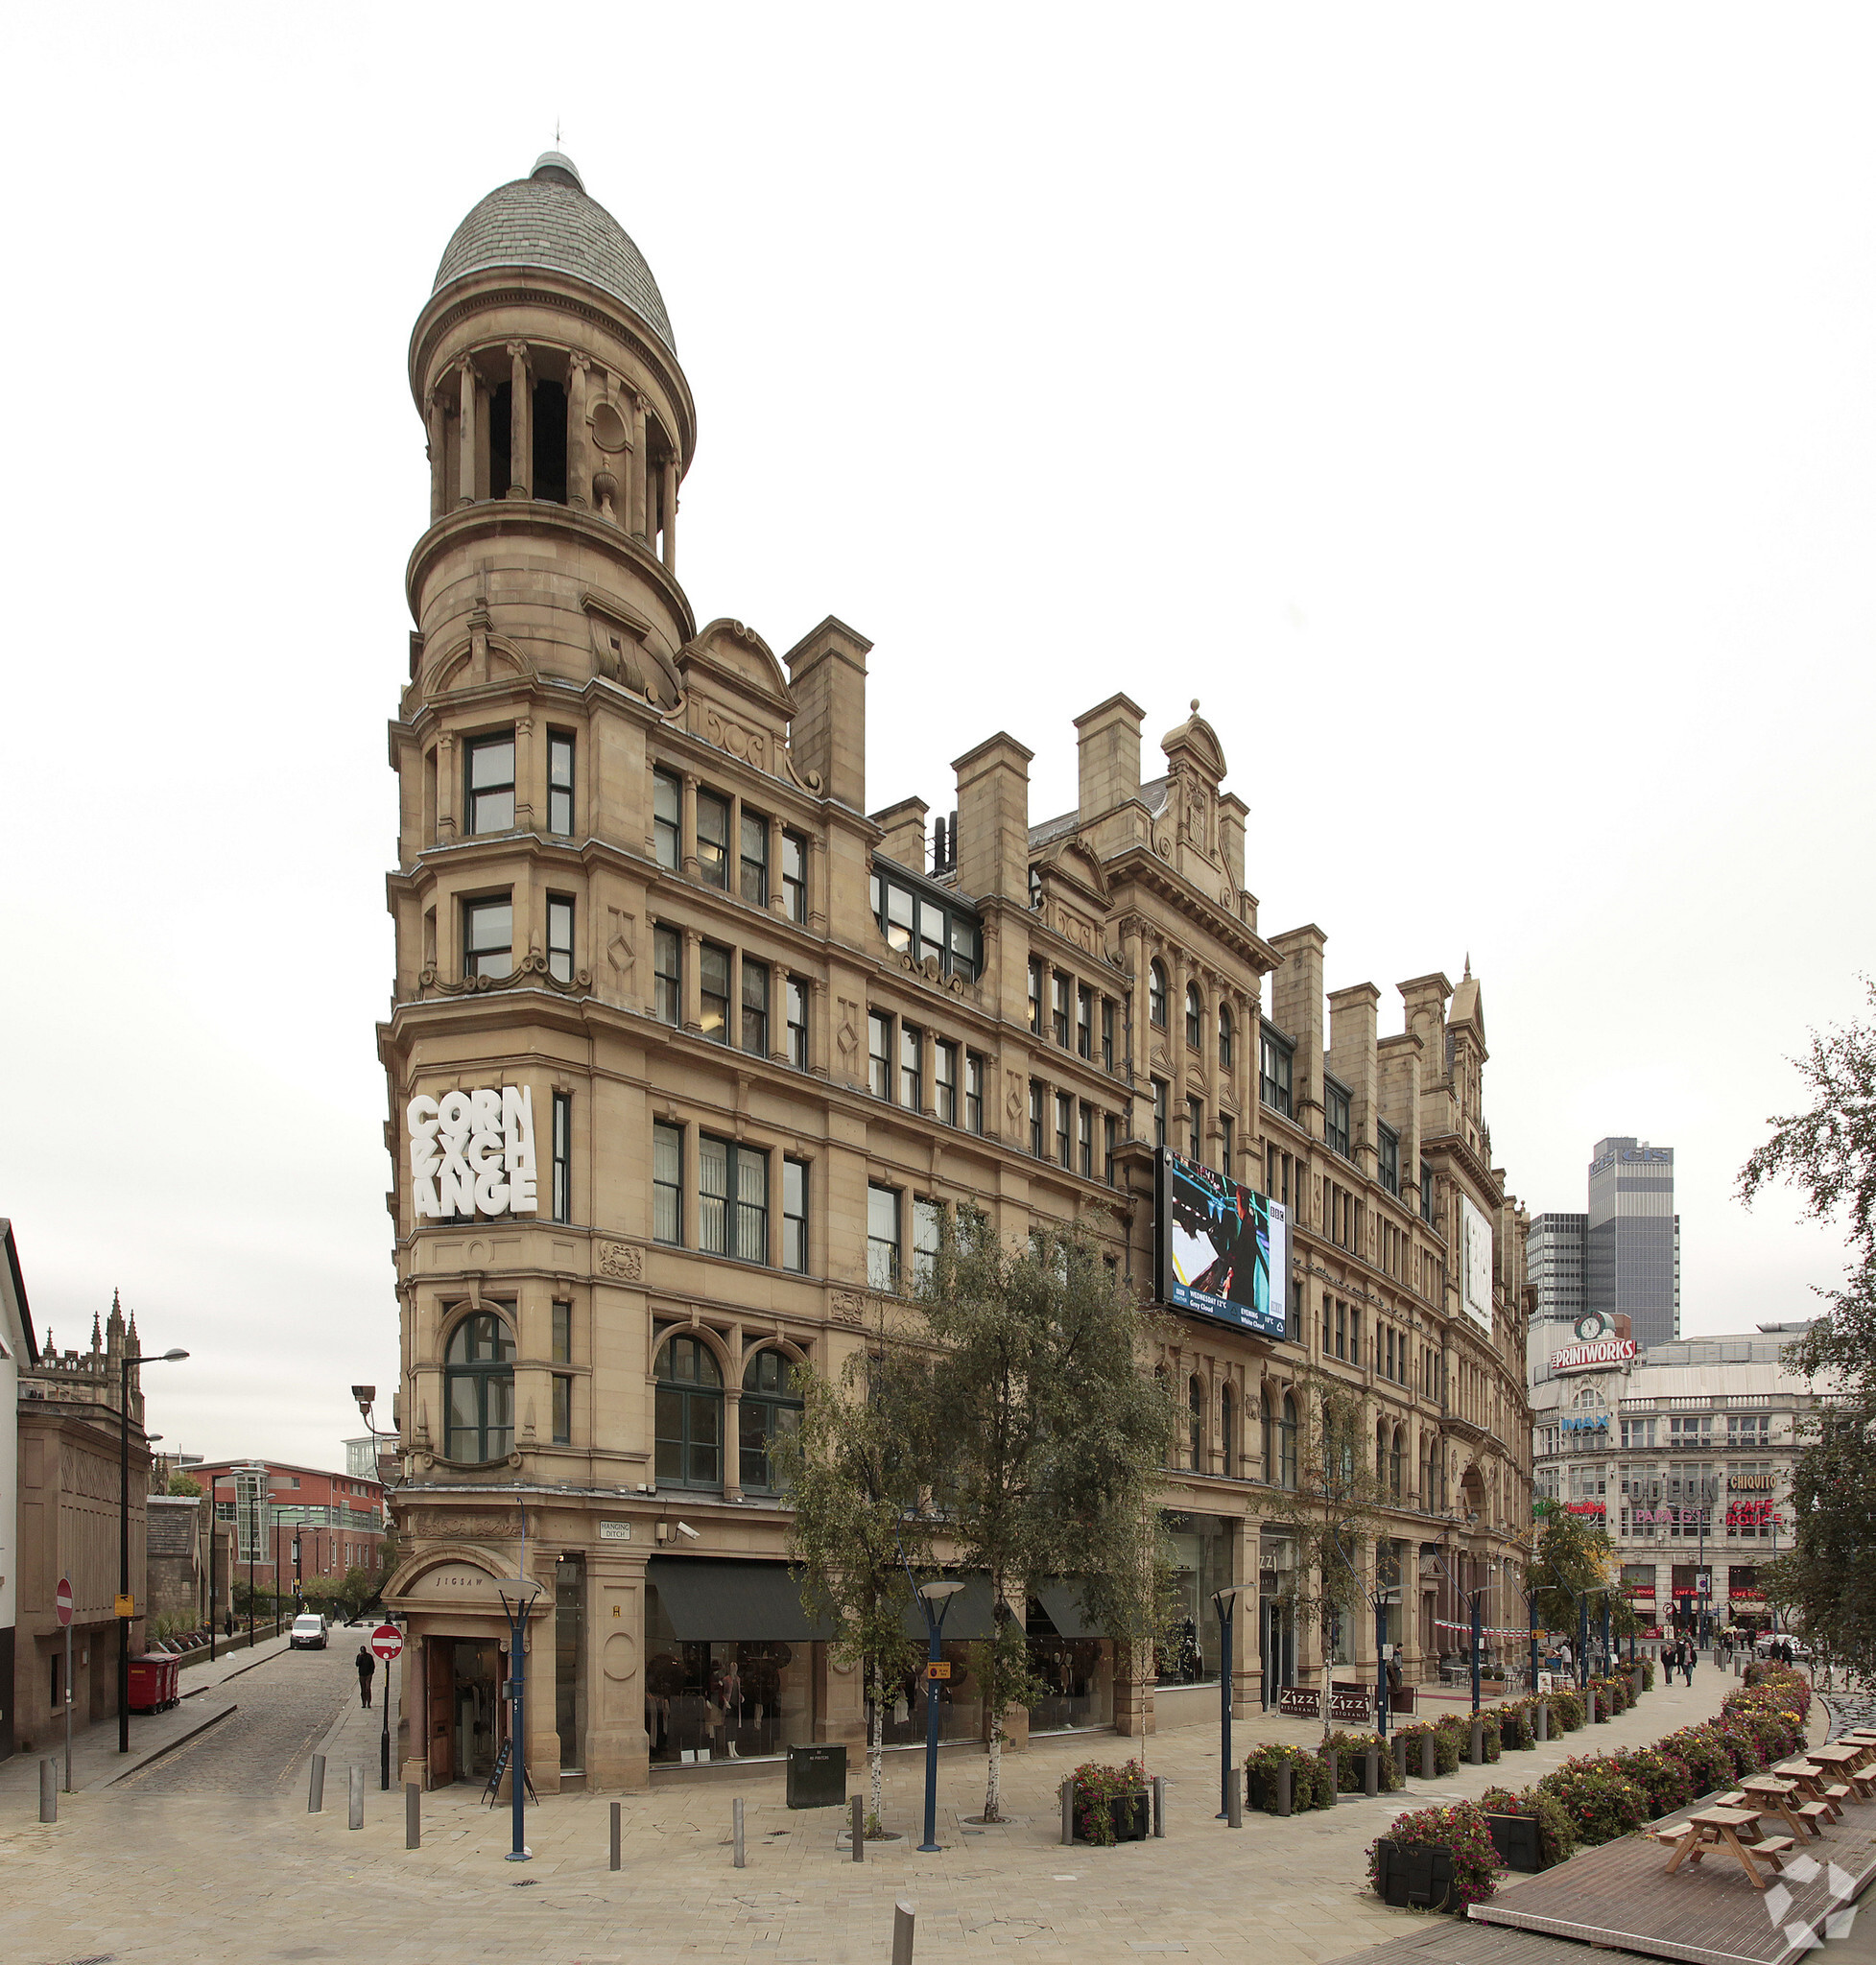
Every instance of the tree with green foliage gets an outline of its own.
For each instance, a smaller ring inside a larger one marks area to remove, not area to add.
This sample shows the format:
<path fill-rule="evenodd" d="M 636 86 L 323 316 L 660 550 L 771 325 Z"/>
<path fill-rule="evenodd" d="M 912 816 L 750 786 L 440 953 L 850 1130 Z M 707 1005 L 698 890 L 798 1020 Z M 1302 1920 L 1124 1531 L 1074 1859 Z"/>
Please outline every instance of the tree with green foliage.
<path fill-rule="evenodd" d="M 913 1571 L 931 1567 L 931 1519 L 920 1507 L 924 1482 L 920 1450 L 927 1432 L 920 1413 L 929 1371 L 927 1361 L 902 1340 L 889 1336 L 883 1324 L 867 1351 L 853 1355 L 836 1376 L 798 1366 L 794 1381 L 803 1403 L 798 1426 L 775 1448 L 792 1513 L 788 1549 L 809 1614 L 828 1616 L 833 1625 L 832 1654 L 838 1665 L 859 1670 L 869 1710 L 867 1835 L 882 1834 L 884 1718 L 894 1690 L 915 1664 L 918 1647 L 908 1627 L 914 1596 Z"/>
<path fill-rule="evenodd" d="M 1806 1376 L 1828 1403 L 1802 1424 L 1792 1481 L 1794 1526 L 1792 1551 L 1760 1569 L 1767 1597 L 1824 1653 L 1863 1676 L 1876 1675 L 1876 1593 L 1868 1585 L 1876 1555 L 1876 1021 L 1813 1033 L 1808 1056 L 1792 1060 L 1811 1096 L 1809 1109 L 1770 1120 L 1770 1137 L 1753 1152 L 1738 1178 L 1739 1197 L 1749 1205 L 1769 1183 L 1789 1183 L 1801 1193 L 1807 1219 L 1845 1224 L 1851 1259 L 1842 1288 L 1820 1291 L 1827 1311 L 1785 1352 L 1786 1362 Z M 1876 982 L 1864 978 L 1869 1003 L 1876 1008 Z"/>
<path fill-rule="evenodd" d="M 1295 1367 L 1292 1391 L 1297 1408 L 1296 1486 L 1278 1490 L 1266 1508 L 1268 1519 L 1286 1526 L 1290 1546 L 1290 1567 L 1279 1575 L 1278 1598 L 1296 1618 L 1317 1623 L 1323 1662 L 1318 1710 L 1325 1742 L 1334 1729 L 1331 1695 L 1333 1655 L 1341 1628 L 1370 1613 L 1368 1553 L 1388 1538 L 1395 1497 L 1374 1461 L 1374 1433 L 1370 1409 L 1358 1388 L 1306 1362 Z"/>
<path fill-rule="evenodd" d="M 204 1489 L 190 1476 L 178 1472 L 170 1474 L 164 1492 L 170 1497 L 200 1499 Z"/>
<path fill-rule="evenodd" d="M 1579 1628 L 1579 1600 L 1589 1597 L 1591 1626 L 1600 1637 L 1603 1595 L 1607 1593 L 1612 1636 L 1627 1636 L 1638 1626 L 1631 1606 L 1617 1587 L 1620 1566 L 1616 1550 L 1603 1522 L 1573 1513 L 1555 1500 L 1541 1497 L 1533 1505 L 1541 1526 L 1534 1553 L 1526 1570 L 1525 1583 L 1532 1599 L 1532 1612 L 1539 1625 L 1565 1634 L 1575 1645 Z"/>
<path fill-rule="evenodd" d="M 1154 1502 L 1177 1417 L 1169 1391 L 1142 1363 L 1155 1322 L 1110 1263 L 1098 1220 L 1033 1231 L 1025 1244 L 1006 1244 L 982 1210 L 962 1207 L 946 1225 L 913 1295 L 931 1360 L 922 1416 L 929 1492 L 960 1566 L 988 1574 L 994 1635 L 974 1652 L 991 1727 L 984 1819 L 1000 1820 L 1000 1774 L 1006 1713 L 1039 1696 L 1022 1617 L 1009 1607 L 1046 1578 L 1073 1580 L 1087 1622 L 1139 1647 L 1134 1669 L 1145 1669 L 1163 1629 L 1168 1564 Z"/>

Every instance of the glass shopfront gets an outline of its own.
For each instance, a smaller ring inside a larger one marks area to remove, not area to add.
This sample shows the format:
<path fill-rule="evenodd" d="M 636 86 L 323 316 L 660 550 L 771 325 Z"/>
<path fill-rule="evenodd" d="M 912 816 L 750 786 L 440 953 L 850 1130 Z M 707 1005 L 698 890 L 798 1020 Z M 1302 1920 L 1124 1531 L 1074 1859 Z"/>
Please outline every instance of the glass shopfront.
<path fill-rule="evenodd" d="M 1026 1624 L 1029 1663 L 1045 1689 L 1029 1710 L 1031 1735 L 1107 1727 L 1113 1723 L 1113 1644 L 1084 1631 L 1072 1588 L 1057 1587 L 1030 1599 Z"/>
<path fill-rule="evenodd" d="M 812 1645 L 771 1640 L 714 1643 L 677 1640 L 648 1612 L 646 1721 L 653 1764 L 687 1764 L 778 1756 L 787 1746 L 813 1740 Z"/>
<path fill-rule="evenodd" d="M 985 1708 L 978 1678 L 973 1669 L 974 1644 L 946 1641 L 940 1646 L 941 1660 L 950 1666 L 950 1676 L 938 1682 L 939 1741 L 976 1742 L 985 1739 Z M 925 1650 L 921 1646 L 918 1663 L 891 1690 L 884 1716 L 883 1741 L 890 1746 L 921 1744 L 925 1740 L 927 1723 L 924 1676 Z M 871 1739 L 872 1714 L 870 1700 L 867 1714 L 867 1740 Z"/>
<path fill-rule="evenodd" d="M 1213 1593 L 1234 1583 L 1233 1555 L 1240 1525 L 1234 1519 L 1169 1512 L 1163 1520 L 1172 1546 L 1175 1600 L 1172 1641 L 1160 1657 L 1156 1684 L 1162 1687 L 1217 1682 L 1220 1668 L 1218 1620 Z"/>

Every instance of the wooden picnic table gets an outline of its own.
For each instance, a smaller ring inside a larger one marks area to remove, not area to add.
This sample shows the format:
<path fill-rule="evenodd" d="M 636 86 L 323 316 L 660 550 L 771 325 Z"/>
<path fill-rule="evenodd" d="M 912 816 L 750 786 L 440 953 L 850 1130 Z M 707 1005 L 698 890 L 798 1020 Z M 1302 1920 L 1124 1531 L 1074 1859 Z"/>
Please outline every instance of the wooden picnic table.
<path fill-rule="evenodd" d="M 1793 1779 L 1763 1774 L 1742 1779 L 1738 1786 L 1752 1800 L 1763 1805 L 1764 1814 L 1781 1816 L 1790 1828 L 1794 1843 L 1801 1845 L 1807 1840 L 1807 1834 L 1821 1837 L 1821 1831 L 1813 1824 L 1807 1824 L 1792 1806 L 1792 1797 L 1799 1791 L 1797 1783 Z"/>
<path fill-rule="evenodd" d="M 1711 1847 L 1729 1848 L 1754 1888 L 1763 1891 L 1767 1886 L 1755 1864 L 1767 1861 L 1775 1869 L 1783 1870 L 1780 1850 L 1741 1841 L 1740 1831 L 1756 1825 L 1764 1811 L 1758 1809 L 1713 1807 L 1688 1814 L 1689 1832 L 1680 1837 L 1666 1873 L 1672 1876 L 1685 1861 L 1697 1865 Z"/>
<path fill-rule="evenodd" d="M 1868 1799 L 1876 1783 L 1876 1778 L 1865 1764 L 1876 1749 L 1857 1743 L 1832 1742 L 1807 1749 L 1806 1758 L 1835 1771 L 1849 1786 L 1859 1799 Z"/>

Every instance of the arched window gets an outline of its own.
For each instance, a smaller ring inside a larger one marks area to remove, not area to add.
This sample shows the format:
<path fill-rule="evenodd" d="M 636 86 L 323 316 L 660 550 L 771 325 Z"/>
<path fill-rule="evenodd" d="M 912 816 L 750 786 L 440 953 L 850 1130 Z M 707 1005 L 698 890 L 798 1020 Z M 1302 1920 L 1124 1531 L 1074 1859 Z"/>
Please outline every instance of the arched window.
<path fill-rule="evenodd" d="M 1237 1478 L 1240 1472 L 1236 1425 L 1237 1409 L 1231 1387 L 1227 1384 L 1220 1388 L 1220 1429 L 1223 1464 L 1223 1471 L 1227 1478 Z"/>
<path fill-rule="evenodd" d="M 1279 1424 L 1279 1485 L 1293 1490 L 1297 1484 L 1297 1415 L 1294 1396 L 1287 1392 L 1283 1395 Z"/>
<path fill-rule="evenodd" d="M 1190 1463 L 1193 1471 L 1202 1471 L 1204 1441 L 1204 1391 L 1201 1380 L 1195 1374 L 1189 1381 L 1188 1393 Z"/>
<path fill-rule="evenodd" d="M 1234 1028 L 1232 1016 L 1228 1006 L 1221 1004 L 1219 1011 L 1218 1030 L 1218 1045 L 1219 1064 L 1222 1070 L 1229 1071 L 1232 1067 L 1234 1054 Z"/>
<path fill-rule="evenodd" d="M 766 1348 L 749 1360 L 744 1374 L 739 1421 L 739 1462 L 741 1486 L 748 1491 L 775 1493 L 781 1483 L 774 1452 L 779 1440 L 798 1426 L 803 1403 L 794 1392 L 791 1380 L 791 1361 L 781 1352 Z"/>
<path fill-rule="evenodd" d="M 513 1376 L 514 1341 L 511 1326 L 497 1314 L 481 1310 L 462 1320 L 449 1338 L 445 1359 L 446 1457 L 463 1463 L 481 1464 L 506 1458 L 513 1447 Z"/>
<path fill-rule="evenodd" d="M 1196 1050 L 1202 1046 L 1202 999 L 1198 985 L 1192 982 L 1188 986 L 1185 1001 L 1186 1040 L 1189 1047 Z"/>
<path fill-rule="evenodd" d="M 1150 1023 L 1156 1028 L 1164 1029 L 1167 1021 L 1167 982 L 1165 969 L 1158 959 L 1154 959 L 1150 962 L 1149 981 L 1149 1009 Z"/>
<path fill-rule="evenodd" d="M 1261 1465 L 1261 1478 L 1268 1483 L 1275 1479 L 1274 1432 L 1274 1421 L 1268 1383 L 1260 1385 Z"/>
<path fill-rule="evenodd" d="M 1399 1500 L 1402 1495 L 1403 1474 L 1403 1432 L 1397 1425 L 1392 1432 L 1389 1451 L 1388 1479 L 1390 1492 L 1394 1499 Z"/>
<path fill-rule="evenodd" d="M 661 1483 L 719 1489 L 723 1483 L 723 1378 L 716 1357 L 698 1337 L 683 1335 L 673 1338 L 660 1353 L 655 1377 L 655 1479 Z"/>

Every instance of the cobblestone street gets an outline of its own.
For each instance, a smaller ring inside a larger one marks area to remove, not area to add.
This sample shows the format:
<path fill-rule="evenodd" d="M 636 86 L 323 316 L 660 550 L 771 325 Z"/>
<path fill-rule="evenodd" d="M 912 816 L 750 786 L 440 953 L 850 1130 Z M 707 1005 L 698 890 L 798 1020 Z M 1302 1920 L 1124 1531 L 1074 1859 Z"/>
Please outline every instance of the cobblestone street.
<path fill-rule="evenodd" d="M 12 1965 L 63 1965 L 75 1959 L 237 1961 L 341 1958 L 550 1965 L 668 1965 L 699 1957 L 801 1965 L 887 1959 L 895 1899 L 916 1905 L 918 1956 L 973 1959 L 1004 1953 L 1047 1965 L 1087 1965 L 1157 1953 L 1239 1961 L 1254 1944 L 1260 1965 L 1333 1959 L 1419 1928 L 1408 1913 L 1386 1910 L 1365 1888 L 1365 1849 L 1399 1809 L 1530 1782 L 1569 1755 L 1646 1741 L 1713 1709 L 1736 1680 L 1709 1667 L 1614 1721 L 1500 1763 L 1283 1822 L 1252 1813 L 1235 1834 L 1217 1821 L 1217 1729 L 1191 1725 L 1144 1741 L 1150 1770 L 1171 1779 L 1169 1838 L 1105 1850 L 1059 1846 L 1056 1784 L 1080 1759 L 1123 1759 L 1136 1744 L 1103 1735 L 1047 1739 L 1005 1764 L 1010 1823 L 980 1831 L 984 1760 L 957 1755 L 940 1763 L 940 1856 L 921 1857 L 909 1840 L 874 1850 L 857 1866 L 837 1847 L 835 1811 L 788 1811 L 779 1768 L 750 1769 L 740 1782 L 665 1786 L 626 1799 L 623 1871 L 606 1869 L 608 1796 L 560 1795 L 528 1811 L 531 1864 L 507 1864 L 508 1811 L 487 1811 L 467 1785 L 423 1797 L 423 1848 L 403 1850 L 402 1794 L 379 1792 L 368 1715 L 348 1716 L 335 1738 L 323 1815 L 306 1816 L 303 1780 L 281 1782 L 282 1760 L 303 1764 L 316 1683 L 353 1701 L 348 1650 L 274 1660 L 249 1675 L 297 1716 L 256 1728 L 257 1761 L 218 1792 L 204 1776 L 229 1760 L 179 1754 L 166 1788 L 154 1777 L 68 1799 L 59 1825 L 39 1828 L 22 1804 L 0 1827 L 9 1889 L 0 1915 L 0 1953 Z M 889 1758 L 888 1823 L 915 1831 L 923 1766 L 917 1754 Z M 1313 1723 L 1261 1718 L 1237 1724 L 1234 1759 L 1260 1737 L 1310 1741 Z M 346 1830 L 345 1765 L 367 1766 L 367 1828 Z M 748 1868 L 734 1870 L 728 1846 L 732 1797 L 748 1808 Z"/>
<path fill-rule="evenodd" d="M 286 1650 L 257 1666 L 240 1677 L 240 1705 L 229 1717 L 116 1784 L 115 1792 L 165 1796 L 272 1795 L 287 1791 L 348 1699 L 355 1706 L 358 1695 L 352 1661 L 357 1640 L 347 1645 L 344 1630 L 336 1628 L 326 1650 Z"/>

